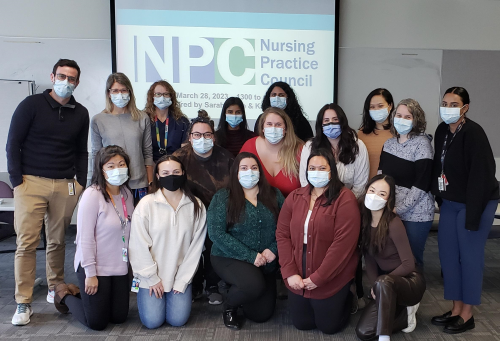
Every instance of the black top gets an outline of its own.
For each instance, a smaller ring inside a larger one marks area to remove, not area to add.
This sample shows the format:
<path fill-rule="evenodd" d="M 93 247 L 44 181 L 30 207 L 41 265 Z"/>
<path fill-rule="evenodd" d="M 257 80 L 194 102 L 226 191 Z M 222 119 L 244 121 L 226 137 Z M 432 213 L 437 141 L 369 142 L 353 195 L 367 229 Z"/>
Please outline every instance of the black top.
<path fill-rule="evenodd" d="M 178 120 L 176 120 L 169 114 L 168 132 L 166 154 L 173 154 L 175 151 L 181 147 L 181 144 L 187 141 L 187 136 L 189 129 L 189 121 L 186 117 L 182 117 Z M 156 162 L 159 158 L 165 154 L 160 154 L 157 138 L 156 131 L 156 124 L 154 120 L 151 123 L 151 135 L 153 151 L 153 161 Z M 161 148 L 165 148 L 164 144 L 165 134 L 165 122 L 158 121 L 160 144 Z"/>
<path fill-rule="evenodd" d="M 18 105 L 12 117 L 6 146 L 7 156 L 7 164 L 11 182 L 13 187 L 20 185 L 23 181 L 22 175 L 31 175 L 54 179 L 74 178 L 75 174 L 79 184 L 85 188 L 88 164 L 88 154 L 87 145 L 89 126 L 89 115 L 87 109 L 75 100 L 73 95 L 67 105 L 62 105 L 50 96 L 51 89 L 47 89 L 41 94 L 29 96 Z"/>
<path fill-rule="evenodd" d="M 435 137 L 435 153 L 434 157 L 431 187 L 432 193 L 436 195 L 436 199 L 440 204 L 440 198 L 466 204 L 466 229 L 476 231 L 479 227 L 481 216 L 488 202 L 499 198 L 499 186 L 495 177 L 496 169 L 493 153 L 487 137 L 481 126 L 467 118 L 465 123 L 450 145 L 452 134 L 449 130 L 449 126 L 443 122 L 437 127 Z M 444 140 L 447 136 L 447 151 L 444 163 L 444 173 L 449 183 L 444 191 L 439 191 L 438 178 L 441 173 L 441 157 Z"/>
<path fill-rule="evenodd" d="M 239 154 L 240 150 L 247 140 L 257 136 L 255 133 L 249 130 L 240 128 L 239 130 L 233 130 L 227 129 L 225 139 L 222 138 L 222 134 L 221 130 L 227 128 L 222 128 L 215 132 L 216 139 L 216 143 L 220 146 L 227 150 L 235 157 Z"/>
<path fill-rule="evenodd" d="M 294 121 L 292 118 L 292 122 L 294 126 L 294 131 L 298 138 L 305 142 L 307 141 L 314 136 L 314 135 L 313 131 L 309 122 L 303 115 L 299 115 Z M 255 134 L 259 134 L 258 130 L 260 118 L 261 118 L 262 114 L 260 114 L 255 123 L 254 130 Z"/>

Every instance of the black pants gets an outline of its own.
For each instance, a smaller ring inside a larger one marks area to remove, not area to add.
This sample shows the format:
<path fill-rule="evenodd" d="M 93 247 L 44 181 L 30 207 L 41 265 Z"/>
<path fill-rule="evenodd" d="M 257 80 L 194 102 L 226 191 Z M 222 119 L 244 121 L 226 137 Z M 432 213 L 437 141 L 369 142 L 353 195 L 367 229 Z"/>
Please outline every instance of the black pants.
<path fill-rule="evenodd" d="M 199 291 L 203 290 L 203 281 L 206 280 L 206 289 L 217 287 L 220 279 L 216 272 L 215 272 L 211 263 L 211 250 L 213 243 L 207 235 L 205 239 L 205 249 L 202 254 L 198 268 L 195 274 L 192 282 L 192 286 L 193 296 Z"/>
<path fill-rule="evenodd" d="M 289 290 L 288 297 L 288 303 L 293 325 L 300 330 L 305 330 L 318 329 L 326 334 L 334 334 L 340 331 L 347 325 L 349 321 L 352 302 L 352 292 L 350 291 L 351 281 L 349 281 L 337 294 L 325 299 L 315 299 L 305 298 L 301 295 L 295 294 Z"/>
<path fill-rule="evenodd" d="M 254 265 L 246 262 L 224 257 L 211 256 L 213 267 L 217 274 L 227 283 L 231 286 L 225 298 L 224 309 L 236 308 L 241 305 L 245 316 L 249 319 L 255 322 L 265 322 L 271 318 L 274 312 L 276 303 L 276 272 L 264 274 L 262 270 Z"/>
<path fill-rule="evenodd" d="M 378 277 L 373 286 L 373 291 L 377 300 L 372 300 L 363 311 L 356 328 L 356 334 L 362 340 L 376 340 L 379 335 L 390 335 L 407 327 L 407 306 L 413 306 L 420 302 L 422 298 L 426 288 L 425 280 L 420 269 L 406 276 L 382 275 Z"/>
<path fill-rule="evenodd" d="M 130 288 L 128 275 L 118 276 L 97 276 L 98 282 L 98 288 L 97 293 L 91 296 L 85 293 L 85 271 L 80 265 L 76 274 L 78 279 L 81 298 L 76 297 L 71 295 L 67 295 L 64 302 L 68 307 L 71 313 L 84 325 L 93 330 L 104 330 L 109 323 L 122 324 L 128 316 L 129 304 L 129 292 Z"/>

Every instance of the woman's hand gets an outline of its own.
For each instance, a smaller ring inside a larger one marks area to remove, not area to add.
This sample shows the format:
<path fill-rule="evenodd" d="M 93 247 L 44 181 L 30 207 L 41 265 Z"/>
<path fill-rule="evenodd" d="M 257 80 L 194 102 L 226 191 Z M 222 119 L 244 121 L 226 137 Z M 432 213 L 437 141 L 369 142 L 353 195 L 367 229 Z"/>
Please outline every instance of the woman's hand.
<path fill-rule="evenodd" d="M 263 266 L 267 263 L 267 259 L 260 253 L 258 253 L 254 262 L 254 265 L 257 267 Z"/>
<path fill-rule="evenodd" d="M 85 293 L 89 295 L 93 295 L 97 293 L 98 289 L 98 280 L 96 276 L 92 276 L 94 277 L 89 277 L 85 279 Z"/>
<path fill-rule="evenodd" d="M 316 286 L 311 280 L 309 276 L 308 278 L 304 279 L 303 282 L 304 288 L 307 290 L 313 290 L 317 288 L 317 284 Z"/>
<path fill-rule="evenodd" d="M 295 275 L 288 277 L 287 280 L 290 287 L 295 290 L 300 290 L 304 288 L 304 285 L 303 280 L 300 275 Z"/>
<path fill-rule="evenodd" d="M 149 287 L 149 293 L 151 297 L 153 292 L 154 293 L 156 298 L 160 299 L 162 298 L 164 293 L 164 289 L 162 283 L 162 281 L 160 281 L 160 282 L 154 285 Z"/>
<path fill-rule="evenodd" d="M 373 288 L 371 288 L 371 295 L 374 300 L 376 300 L 376 297 L 373 291 Z"/>
<path fill-rule="evenodd" d="M 265 249 L 261 254 L 266 258 L 268 264 L 272 262 L 276 259 L 276 255 L 271 251 L 269 249 Z"/>

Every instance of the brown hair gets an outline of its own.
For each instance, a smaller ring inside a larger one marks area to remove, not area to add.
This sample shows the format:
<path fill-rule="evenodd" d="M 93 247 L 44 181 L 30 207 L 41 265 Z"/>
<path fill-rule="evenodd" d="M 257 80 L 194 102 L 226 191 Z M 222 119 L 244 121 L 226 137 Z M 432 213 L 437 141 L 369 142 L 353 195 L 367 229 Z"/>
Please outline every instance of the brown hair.
<path fill-rule="evenodd" d="M 158 85 L 165 87 L 170 94 L 170 96 L 172 103 L 169 108 L 169 112 L 172 113 L 173 118 L 177 121 L 182 117 L 186 117 L 183 113 L 181 109 L 180 104 L 177 100 L 176 93 L 171 84 L 164 80 L 160 80 L 152 84 L 147 93 L 147 102 L 144 110 L 148 115 L 152 121 L 154 121 L 156 108 L 154 104 L 154 88 Z"/>
<path fill-rule="evenodd" d="M 130 96 L 130 100 L 127 107 L 131 114 L 133 120 L 136 121 L 140 119 L 143 114 L 137 107 L 136 104 L 135 97 L 132 85 L 128 77 L 125 74 L 117 72 L 119 73 L 114 73 L 109 76 L 106 82 L 106 88 L 105 92 L 106 100 L 106 106 L 103 112 L 106 113 L 111 113 L 114 105 L 109 95 L 110 89 L 115 82 L 120 84 L 126 87 L 129 91 Z"/>
<path fill-rule="evenodd" d="M 395 190 L 395 181 L 391 176 L 380 174 L 375 176 L 366 184 L 364 194 L 359 199 L 361 218 L 361 249 L 366 253 L 373 254 L 381 252 L 384 248 L 386 244 L 386 240 L 389 232 L 389 224 L 397 215 L 392 211 L 394 210 L 396 197 Z M 367 208 L 364 204 L 366 193 L 371 185 L 375 182 L 383 179 L 390 186 L 390 192 L 388 196 L 387 203 L 383 210 L 382 216 L 377 226 L 375 236 L 373 240 L 371 239 L 372 227 L 371 225 L 372 221 L 372 217 L 371 210 Z"/>
<path fill-rule="evenodd" d="M 299 173 L 299 165 L 298 156 L 300 149 L 304 142 L 295 135 L 293 124 L 289 116 L 281 109 L 274 107 L 269 107 L 264 112 L 259 122 L 260 123 L 259 132 L 260 137 L 265 138 L 264 133 L 264 126 L 266 118 L 269 114 L 275 114 L 281 117 L 285 124 L 285 133 L 282 146 L 278 154 L 279 161 L 283 163 L 284 174 L 291 178 L 292 177 L 297 177 Z"/>

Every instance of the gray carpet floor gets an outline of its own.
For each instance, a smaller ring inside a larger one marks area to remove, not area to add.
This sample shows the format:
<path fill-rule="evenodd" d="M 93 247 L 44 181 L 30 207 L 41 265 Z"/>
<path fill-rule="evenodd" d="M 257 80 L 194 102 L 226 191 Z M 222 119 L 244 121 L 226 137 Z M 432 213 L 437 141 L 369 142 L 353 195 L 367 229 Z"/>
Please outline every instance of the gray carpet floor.
<path fill-rule="evenodd" d="M 317 331 L 298 331 L 293 326 L 287 311 L 287 300 L 279 301 L 273 319 L 263 325 L 246 321 L 241 331 L 231 331 L 222 324 L 221 306 L 211 306 L 205 301 L 200 301 L 193 304 L 190 320 L 184 327 L 176 328 L 165 325 L 156 330 L 149 330 L 141 326 L 138 314 L 135 293 L 130 296 L 130 309 L 128 321 L 121 325 L 109 325 L 104 331 L 98 332 L 87 329 L 70 315 L 60 315 L 52 305 L 46 302 L 47 287 L 45 279 L 45 251 L 37 251 L 37 277 L 44 277 L 43 283 L 34 290 L 33 314 L 30 325 L 22 327 L 11 326 L 11 318 L 17 307 L 13 298 L 14 290 L 14 254 L 0 254 L 0 332 L 0 340 L 110 340 L 193 340 L 223 341 L 228 340 L 248 341 L 281 340 L 285 341 L 298 340 L 357 340 L 354 331 L 360 313 L 353 315 L 349 324 L 343 332 L 335 335 L 324 335 Z M 450 307 L 450 303 L 443 300 L 443 291 L 437 244 L 437 235 L 433 232 L 429 237 L 425 254 L 427 289 L 417 314 L 417 328 L 410 334 L 398 333 L 393 336 L 393 340 L 416 340 L 420 341 L 431 340 L 466 340 L 477 341 L 500 340 L 500 240 L 491 240 L 487 241 L 482 304 L 473 310 L 477 328 L 466 333 L 453 336 L 444 334 L 441 327 L 433 326 L 430 322 L 431 317 L 446 312 Z M 76 283 L 73 267 L 75 229 L 71 226 L 67 234 L 66 269 L 66 281 Z M 16 246 L 13 238 L 0 242 L 0 249 L 9 249 Z"/>

